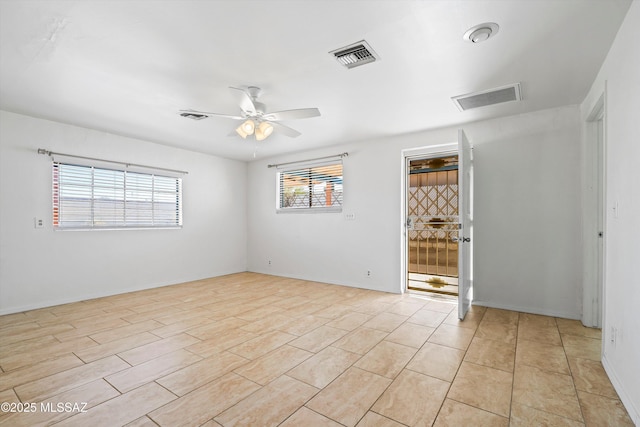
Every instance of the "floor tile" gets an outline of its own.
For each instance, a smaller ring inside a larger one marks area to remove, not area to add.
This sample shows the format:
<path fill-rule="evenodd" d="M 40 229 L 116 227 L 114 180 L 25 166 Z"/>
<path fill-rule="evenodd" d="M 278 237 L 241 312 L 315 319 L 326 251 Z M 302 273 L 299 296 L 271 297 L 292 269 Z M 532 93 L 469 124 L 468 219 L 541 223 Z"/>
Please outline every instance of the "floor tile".
<path fill-rule="evenodd" d="M 585 419 L 585 423 L 587 427 L 608 426 L 625 427 L 623 426 L 633 427 L 634 424 L 619 399 L 614 399 L 589 393 L 582 391 L 578 391 L 579 400 Z"/>
<path fill-rule="evenodd" d="M 368 321 L 372 316 L 366 314 L 355 312 L 349 312 L 327 323 L 326 326 L 351 331 L 362 325 L 364 323 Z"/>
<path fill-rule="evenodd" d="M 406 368 L 414 371 L 450 382 L 453 380 L 463 359 L 465 352 L 461 350 L 434 344 L 427 342 L 416 354 L 412 360 L 407 364 Z"/>
<path fill-rule="evenodd" d="M 193 390 L 218 378 L 238 367 L 239 367 L 249 362 L 249 360 L 228 352 L 225 352 L 216 354 L 158 379 L 155 381 L 179 396 L 182 396 Z"/>
<path fill-rule="evenodd" d="M 406 425 L 415 426 L 431 426 L 435 419 L 449 389 L 451 383 L 405 369 L 393 382 L 372 408 L 373 411 Z"/>
<path fill-rule="evenodd" d="M 287 418 L 318 392 L 316 388 L 302 382 L 286 376 L 282 376 L 275 380 L 241 401 L 215 418 L 216 421 L 223 425 L 244 426 L 259 426 L 263 427 L 276 426 Z"/>
<path fill-rule="evenodd" d="M 288 324 L 293 318 L 279 313 L 275 313 L 270 315 L 265 318 L 257 320 L 247 324 L 240 327 L 241 330 L 247 331 L 255 333 L 262 333 L 267 331 L 279 329 L 279 327 Z"/>
<path fill-rule="evenodd" d="M 439 312 L 427 310 L 419 310 L 409 317 L 408 322 L 417 324 L 428 327 L 437 328 L 446 318 L 448 314 Z"/>
<path fill-rule="evenodd" d="M 443 323 L 448 324 L 455 326 L 460 327 L 476 330 L 484 315 L 484 311 L 477 311 L 473 312 L 471 311 L 466 314 L 464 320 L 460 320 L 458 317 L 458 313 L 457 309 L 452 310 L 444 320 Z"/>
<path fill-rule="evenodd" d="M 255 359 L 291 341 L 297 337 L 293 335 L 278 331 L 271 331 L 231 348 L 228 351 L 249 359 Z"/>
<path fill-rule="evenodd" d="M 516 353 L 513 346 L 504 342 L 476 337 L 473 338 L 464 358 L 465 361 L 509 372 L 513 372 L 515 363 L 515 359 Z"/>
<path fill-rule="evenodd" d="M 277 349 L 234 370 L 234 372 L 248 379 L 261 385 L 265 385 L 312 356 L 313 353 L 285 344 Z"/>
<path fill-rule="evenodd" d="M 467 349 L 474 335 L 474 331 L 467 328 L 461 328 L 454 326 L 443 324 L 441 324 L 428 339 L 429 342 L 463 350 Z"/>
<path fill-rule="evenodd" d="M 124 427 L 157 427 L 157 424 L 152 421 L 151 419 L 146 416 L 136 419 L 130 423 L 124 425 Z"/>
<path fill-rule="evenodd" d="M 168 404 L 157 409 L 150 413 L 149 417 L 159 425 L 171 427 L 179 425 L 189 425 L 198 426 L 229 408 L 256 391 L 260 389 L 259 385 L 233 373 L 229 373 L 217 380 L 208 383 L 177 399 Z"/>
<path fill-rule="evenodd" d="M 356 427 L 403 427 L 403 425 L 399 423 L 388 418 L 371 411 L 368 411 L 365 415 L 358 423 Z"/>
<path fill-rule="evenodd" d="M 504 417 L 455 401 L 450 399 L 446 399 L 433 426 L 436 427 L 458 427 L 463 426 L 486 427 L 509 427 L 509 418 Z"/>
<path fill-rule="evenodd" d="M 483 317 L 482 322 L 490 322 L 504 324 L 508 324 L 517 325 L 519 318 L 519 313 L 514 311 L 499 309 L 491 308 L 487 308 L 485 312 Z"/>
<path fill-rule="evenodd" d="M 392 313 L 384 312 L 378 314 L 362 325 L 369 328 L 376 329 L 387 332 L 391 332 L 399 326 L 408 319 L 408 316 L 404 316 Z"/>
<path fill-rule="evenodd" d="M 361 327 L 351 332 L 342 338 L 332 344 L 332 346 L 346 350 L 354 353 L 363 354 L 367 352 L 387 336 L 387 333 L 382 331 Z"/>
<path fill-rule="evenodd" d="M 500 415 L 504 417 L 509 417 L 513 376 L 511 373 L 496 369 L 474 364 L 467 362 L 462 362 L 461 366 L 452 384 L 451 388 L 447 397 L 456 401 Z"/>
<path fill-rule="evenodd" d="M 19 386 L 14 389 L 23 402 L 30 402 L 40 400 L 61 393 L 121 371 L 131 366 L 116 356 L 109 356 L 109 357 L 48 376 Z"/>
<path fill-rule="evenodd" d="M 475 337 L 494 340 L 495 341 L 500 341 L 512 345 L 515 349 L 516 342 L 517 340 L 518 328 L 517 324 L 507 323 L 499 323 L 482 321 L 479 325 L 476 331 Z"/>
<path fill-rule="evenodd" d="M 119 357 L 132 365 L 136 365 L 194 344 L 201 341 L 200 340 L 189 335 L 182 333 L 177 335 L 147 344 L 118 354 Z"/>
<path fill-rule="evenodd" d="M 0 424 L 4 424 L 15 427 L 25 426 L 51 425 L 54 423 L 70 417 L 78 413 L 83 410 L 88 410 L 102 403 L 115 397 L 119 396 L 119 393 L 103 379 L 99 379 L 68 391 L 61 393 L 37 403 L 38 410 L 32 413 L 19 413 L 13 414 L 5 419 L 0 421 Z M 71 406 L 70 410 L 66 410 L 65 406 L 69 403 L 73 405 L 77 403 L 77 407 Z M 62 406 L 62 411 L 57 410 L 60 403 Z"/>
<path fill-rule="evenodd" d="M 569 363 L 577 391 L 578 390 L 613 398 L 619 398 L 609 379 L 601 363 L 602 362 L 584 359 L 569 357 Z"/>
<path fill-rule="evenodd" d="M 592 360 L 597 361 L 601 360 L 602 343 L 600 340 L 596 339 L 566 334 L 562 334 L 562 343 L 565 349 L 565 351 L 568 357 L 572 357 Z"/>
<path fill-rule="evenodd" d="M 184 348 L 191 352 L 206 358 L 215 355 L 238 345 L 255 338 L 259 337 L 261 335 L 255 333 L 249 332 L 237 328 L 222 332 L 220 332 L 216 337 L 207 339 L 186 347 Z"/>
<path fill-rule="evenodd" d="M 381 341 L 358 361 L 353 365 L 359 368 L 391 379 L 395 378 L 414 355 L 418 349 L 386 341 Z"/>
<path fill-rule="evenodd" d="M 282 325 L 277 328 L 280 331 L 298 336 L 302 336 L 323 325 L 329 321 L 329 319 L 316 316 L 312 315 L 308 315 L 303 317 L 291 320 L 288 324 Z"/>
<path fill-rule="evenodd" d="M 561 346 L 562 342 L 557 327 L 552 325 L 545 325 L 538 322 L 520 322 L 518 325 L 518 340 L 522 339 L 541 343 Z"/>
<path fill-rule="evenodd" d="M 529 313 L 519 313 L 519 326 L 535 326 L 543 328 L 549 327 L 550 328 L 557 328 L 557 324 L 555 318 L 553 317 L 535 314 Z"/>
<path fill-rule="evenodd" d="M 422 307 L 428 310 L 441 312 L 444 313 L 449 314 L 455 311 L 457 312 L 457 308 L 458 306 L 457 302 L 457 298 L 453 298 L 450 300 L 444 301 L 440 301 L 432 300 L 428 302 Z"/>
<path fill-rule="evenodd" d="M 383 377 L 357 368 L 351 367 L 344 373 L 312 399 L 306 406 L 313 410 L 346 426 L 354 426 L 364 415 L 371 406 L 390 384 L 391 380 Z"/>
<path fill-rule="evenodd" d="M 164 376 L 201 360 L 201 357 L 182 349 L 176 351 L 137 365 L 104 378 L 121 393 L 125 393 L 133 389 Z"/>
<path fill-rule="evenodd" d="M 288 372 L 287 375 L 318 388 L 323 388 L 344 372 L 361 357 L 360 355 L 333 347 L 326 348 Z"/>
<path fill-rule="evenodd" d="M 334 304 L 313 313 L 314 316 L 319 317 L 330 319 L 335 319 L 343 315 L 352 311 L 352 308 L 348 306 L 339 304 Z M 338 297 L 337 299 L 339 300 L 342 298 Z"/>
<path fill-rule="evenodd" d="M 372 315 L 376 315 L 384 311 L 389 309 L 393 304 L 388 303 L 379 301 L 373 301 L 363 304 L 356 308 L 356 311 L 362 313 Z"/>
<path fill-rule="evenodd" d="M 552 413 L 568 418 L 582 422 L 583 420 L 574 385 L 571 376 L 541 370 L 541 369 L 524 365 L 517 365 L 515 371 L 513 389 L 513 401 L 533 408 Z"/>
<path fill-rule="evenodd" d="M 416 348 L 420 348 L 426 341 L 436 328 L 428 327 L 411 323 L 404 323 L 397 328 L 386 337 L 384 340 Z"/>
<path fill-rule="evenodd" d="M 68 341 L 53 343 L 37 350 L 33 350 L 23 353 L 16 353 L 0 358 L 0 367 L 6 372 L 42 362 L 51 359 L 93 347 L 98 345 L 92 340 L 85 336 Z"/>
<path fill-rule="evenodd" d="M 552 426 L 555 427 L 585 427 L 584 423 L 544 411 L 533 408 L 517 402 L 512 402 L 511 410 L 510 427 Z"/>
<path fill-rule="evenodd" d="M 90 335 L 90 338 L 99 343 L 102 344 L 125 338 L 162 327 L 163 324 L 155 320 L 150 320 L 128 325 L 117 328 L 104 331 Z"/>
<path fill-rule="evenodd" d="M 601 340 L 602 338 L 602 330 L 598 328 L 594 328 L 586 327 L 578 320 L 566 319 L 560 318 L 556 318 L 556 323 L 558 327 L 560 334 L 566 334 L 575 335 Z"/>
<path fill-rule="evenodd" d="M 513 426 L 575 426 L 629 425 L 630 420 L 600 362 L 602 330 L 584 327 L 579 321 L 472 305 L 463 322 L 457 319 L 456 303 L 425 295 L 395 294 L 247 272 L 0 316 L 0 401 L 34 401 L 88 400 L 88 414 L 47 412 L 29 418 L 0 413 L 0 425 L 120 425 L 131 427 L 194 425 L 201 427 L 228 427 L 232 425 L 349 425 L 394 427 L 412 425 L 505 425 L 505 419 Z"/>
<path fill-rule="evenodd" d="M 136 389 L 107 401 L 99 405 L 87 412 L 76 415 L 61 422 L 56 426 L 73 426 L 84 427 L 89 425 L 93 427 L 111 427 L 115 425 L 122 425 L 135 420 L 157 408 L 175 399 L 177 397 L 156 383 L 152 382 Z"/>
<path fill-rule="evenodd" d="M 302 336 L 291 341 L 290 340 L 290 345 L 297 347 L 301 349 L 316 353 L 347 334 L 347 330 L 332 327 L 328 325 L 321 326 Z"/>
<path fill-rule="evenodd" d="M 526 340 L 519 340 L 516 353 L 516 364 L 521 364 L 535 367 L 547 371 L 570 375 L 570 372 L 564 348 L 559 346 Z"/>
<path fill-rule="evenodd" d="M 77 366 L 83 365 L 83 363 L 79 358 L 72 354 L 68 354 L 55 359 L 48 360 L 29 366 L 4 373 L 0 373 L 0 391 L 9 389 L 37 379 L 58 373 Z"/>
<path fill-rule="evenodd" d="M 161 338 L 148 332 L 142 332 L 137 334 L 132 335 L 110 341 L 85 349 L 74 352 L 76 355 L 86 363 L 88 363 L 135 348 L 154 342 L 159 341 Z"/>
<path fill-rule="evenodd" d="M 340 424 L 303 406 L 283 422 L 279 427 L 299 427 L 303 426 L 324 427 L 341 427 Z"/>
<path fill-rule="evenodd" d="M 402 301 L 404 302 L 399 302 L 395 304 L 386 310 L 387 312 L 404 316 L 411 316 L 415 314 L 419 310 L 425 306 L 426 302 L 422 301 Z M 446 312 L 444 316 L 446 318 Z"/>

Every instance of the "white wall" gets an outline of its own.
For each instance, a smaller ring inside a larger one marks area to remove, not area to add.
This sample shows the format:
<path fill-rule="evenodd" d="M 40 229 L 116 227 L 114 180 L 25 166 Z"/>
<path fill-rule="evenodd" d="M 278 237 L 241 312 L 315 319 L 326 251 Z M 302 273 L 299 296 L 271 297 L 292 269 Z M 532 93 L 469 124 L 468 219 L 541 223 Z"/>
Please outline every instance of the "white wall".
<path fill-rule="evenodd" d="M 638 264 L 640 260 L 640 168 L 640 49 L 638 43 L 640 39 L 640 2 L 634 1 L 631 6 L 605 61 L 588 95 L 582 105 L 582 116 L 585 121 L 600 95 L 606 91 L 605 110 L 606 156 L 605 279 L 603 331 L 604 342 L 603 364 L 635 424 L 640 425 L 640 279 L 638 273 Z M 610 341 L 613 337 L 612 328 L 616 328 L 615 342 Z M 617 215 L 613 208 L 618 205 Z"/>
<path fill-rule="evenodd" d="M 457 128 L 449 128 L 381 140 L 335 146 L 330 148 L 253 162 L 248 167 L 248 268 L 253 271 L 393 292 L 401 292 L 401 181 L 402 149 L 455 142 L 457 137 Z M 575 245 L 580 238 L 580 125 L 578 107 L 572 106 L 523 115 L 469 124 L 463 127 L 474 147 L 476 160 L 475 243 L 475 300 L 492 306 L 573 318 L 580 318 L 581 256 Z M 267 164 L 338 154 L 345 151 L 350 153 L 344 160 L 344 205 L 342 214 L 275 214 L 276 170 L 267 168 Z M 344 213 L 355 213 L 356 221 L 345 221 Z M 366 278 L 366 270 L 372 270 L 372 278 Z"/>
<path fill-rule="evenodd" d="M 246 270 L 246 164 L 92 130 L 0 111 L 0 314 L 139 289 L 176 283 Z M 189 171 L 183 180 L 184 228 L 169 230 L 71 231 L 52 231 L 51 162 L 47 156 L 36 154 L 38 147 L 59 152 Z M 34 229 L 34 217 L 45 218 L 45 228 Z"/>

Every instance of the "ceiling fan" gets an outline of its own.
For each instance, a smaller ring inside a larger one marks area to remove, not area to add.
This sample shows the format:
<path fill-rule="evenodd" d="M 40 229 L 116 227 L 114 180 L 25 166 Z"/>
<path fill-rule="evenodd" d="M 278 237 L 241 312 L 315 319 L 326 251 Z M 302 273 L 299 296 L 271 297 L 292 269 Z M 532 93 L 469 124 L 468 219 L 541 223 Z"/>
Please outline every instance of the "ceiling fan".
<path fill-rule="evenodd" d="M 240 115 L 232 115 L 206 112 L 194 110 L 180 110 L 180 116 L 190 118 L 196 120 L 200 120 L 209 117 L 220 117 L 243 121 L 229 136 L 240 135 L 243 139 L 251 135 L 255 135 L 256 140 L 260 141 L 265 139 L 275 131 L 289 137 L 297 137 L 302 134 L 294 129 L 284 125 L 280 121 L 294 120 L 320 116 L 320 111 L 316 108 L 305 108 L 271 112 L 267 112 L 265 104 L 257 101 L 262 92 L 260 88 L 254 86 L 250 86 L 245 89 L 232 87 L 230 89 L 241 92 L 240 109 Z"/>

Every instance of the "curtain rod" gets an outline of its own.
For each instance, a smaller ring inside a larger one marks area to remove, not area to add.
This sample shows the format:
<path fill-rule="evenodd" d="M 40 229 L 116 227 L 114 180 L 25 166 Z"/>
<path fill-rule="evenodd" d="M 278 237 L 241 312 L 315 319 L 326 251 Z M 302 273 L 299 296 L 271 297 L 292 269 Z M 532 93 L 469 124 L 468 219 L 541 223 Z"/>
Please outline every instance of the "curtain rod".
<path fill-rule="evenodd" d="M 297 161 L 275 164 L 270 164 L 266 167 L 270 168 L 283 166 L 295 164 L 299 164 L 316 161 L 319 160 L 323 160 L 335 158 L 341 158 L 349 156 L 348 152 L 343 152 L 343 153 L 335 155 L 315 158 Z"/>
<path fill-rule="evenodd" d="M 115 164 L 122 165 L 126 167 L 140 167 L 144 168 L 176 173 L 183 174 L 188 174 L 188 172 L 186 171 L 177 170 L 152 166 L 130 163 L 116 161 L 96 158 L 67 154 L 49 151 L 45 149 L 40 148 L 36 151 L 40 154 L 47 155 L 51 157 L 55 155 L 63 156 L 73 158 L 103 162 Z"/>

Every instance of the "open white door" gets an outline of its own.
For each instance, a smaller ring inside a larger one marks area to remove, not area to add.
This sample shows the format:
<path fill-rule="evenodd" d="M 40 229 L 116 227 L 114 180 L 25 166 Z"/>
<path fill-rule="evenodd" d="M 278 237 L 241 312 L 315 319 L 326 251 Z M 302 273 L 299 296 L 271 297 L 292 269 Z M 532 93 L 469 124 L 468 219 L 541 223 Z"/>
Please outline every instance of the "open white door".
<path fill-rule="evenodd" d="M 472 239 L 473 235 L 473 174 L 472 153 L 470 145 L 463 130 L 458 130 L 458 181 L 460 198 L 459 199 L 459 214 L 460 226 L 458 240 L 459 249 L 458 276 L 459 289 L 458 302 L 458 315 L 460 320 L 463 320 L 470 307 L 473 296 L 473 281 L 472 260 L 473 252 L 472 247 L 473 243 Z"/>

